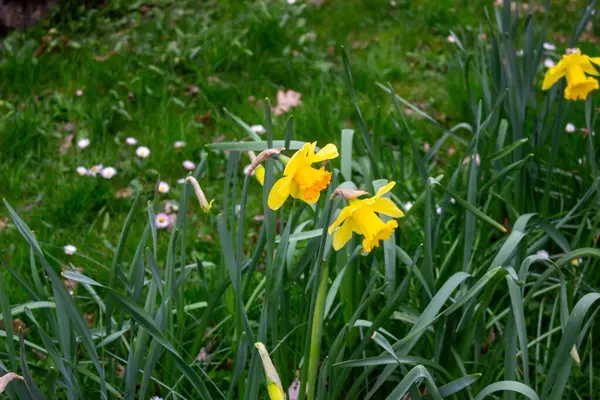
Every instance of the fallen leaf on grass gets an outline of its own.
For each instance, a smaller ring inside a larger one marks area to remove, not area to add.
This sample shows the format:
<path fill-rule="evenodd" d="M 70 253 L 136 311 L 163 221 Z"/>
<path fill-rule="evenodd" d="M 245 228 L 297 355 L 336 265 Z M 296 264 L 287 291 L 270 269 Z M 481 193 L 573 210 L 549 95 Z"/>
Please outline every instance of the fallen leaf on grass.
<path fill-rule="evenodd" d="M 0 230 L 8 231 L 8 227 L 9 219 L 7 218 L 0 218 Z"/>
<path fill-rule="evenodd" d="M 119 199 L 122 198 L 128 198 L 132 196 L 133 194 L 133 189 L 129 187 L 127 187 L 125 188 L 119 189 L 115 194 L 115 198 Z"/>
<path fill-rule="evenodd" d="M 116 53 L 113 49 L 106 54 L 107 55 L 101 56 L 95 56 L 94 59 L 99 62 L 104 62 L 106 61 Z"/>
<path fill-rule="evenodd" d="M 66 136 L 65 136 L 61 142 L 60 141 L 59 150 L 59 154 L 64 155 L 72 146 L 73 141 L 74 137 L 74 134 L 70 134 Z"/>

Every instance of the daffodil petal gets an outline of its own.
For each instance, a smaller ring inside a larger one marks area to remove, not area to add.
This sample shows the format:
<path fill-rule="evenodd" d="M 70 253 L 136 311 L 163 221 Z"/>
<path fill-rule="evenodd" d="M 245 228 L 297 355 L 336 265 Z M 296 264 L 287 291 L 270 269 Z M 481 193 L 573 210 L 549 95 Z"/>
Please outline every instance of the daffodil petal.
<path fill-rule="evenodd" d="M 369 205 L 371 209 L 375 212 L 387 215 L 393 218 L 399 218 L 404 216 L 403 212 L 401 211 L 391 199 L 387 198 L 378 198 L 373 200 L 373 202 Z"/>
<path fill-rule="evenodd" d="M 330 236 L 334 229 L 340 225 L 350 216 L 351 212 L 351 208 L 349 207 L 345 207 L 338 215 L 336 219 L 333 223 L 328 229 L 328 234 L 329 232 Z"/>
<path fill-rule="evenodd" d="M 293 175 L 296 171 L 299 168 L 307 163 L 307 160 L 306 160 L 311 148 L 311 143 L 305 143 L 302 148 L 295 153 L 288 162 L 284 170 L 284 175 Z"/>
<path fill-rule="evenodd" d="M 278 210 L 283 204 L 288 197 L 290 193 L 290 184 L 292 180 L 291 177 L 283 177 L 276 182 L 272 188 L 269 194 L 268 203 L 269 208 L 273 210 Z"/>
<path fill-rule="evenodd" d="M 337 251 L 344 247 L 347 242 L 351 239 L 354 229 L 354 223 L 352 219 L 347 219 L 339 229 L 334 233 L 333 238 L 333 248 Z"/>
<path fill-rule="evenodd" d="M 600 66 L 600 57 L 589 57 L 589 60 L 593 63 Z"/>
<path fill-rule="evenodd" d="M 330 160 L 338 157 L 339 155 L 337 148 L 334 144 L 328 144 L 324 147 L 317 153 L 312 157 L 311 162 L 314 163 L 320 162 L 326 160 Z"/>
<path fill-rule="evenodd" d="M 255 176 L 257 180 L 260 184 L 264 186 L 265 170 L 265 168 L 261 165 L 260 165 L 256 168 L 255 172 Z"/>
<path fill-rule="evenodd" d="M 390 182 L 386 185 L 378 190 L 376 194 L 373 198 L 379 198 L 389 191 L 395 186 L 395 182 L 393 181 L 391 182 Z"/>
<path fill-rule="evenodd" d="M 547 90 L 555 84 L 560 79 L 565 76 L 566 72 L 566 65 L 562 59 L 556 66 L 551 68 L 547 71 L 542 84 L 542 90 Z"/>

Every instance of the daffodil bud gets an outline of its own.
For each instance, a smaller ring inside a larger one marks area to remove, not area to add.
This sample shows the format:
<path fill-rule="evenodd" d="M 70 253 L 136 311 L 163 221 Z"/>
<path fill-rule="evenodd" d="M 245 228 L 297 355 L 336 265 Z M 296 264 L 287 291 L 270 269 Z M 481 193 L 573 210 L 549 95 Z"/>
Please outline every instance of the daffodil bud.
<path fill-rule="evenodd" d="M 208 212 L 211 208 L 214 201 L 215 200 L 208 201 L 201 188 L 197 180 L 192 176 L 188 176 L 186 179 L 187 182 L 191 183 L 194 189 L 195 193 L 204 212 Z"/>
<path fill-rule="evenodd" d="M 267 381 L 267 389 L 269 394 L 270 400 L 285 400 L 285 395 L 280 379 L 274 366 L 272 362 L 268 352 L 263 343 L 258 342 L 254 344 L 256 348 L 257 348 L 262 361 Z"/>

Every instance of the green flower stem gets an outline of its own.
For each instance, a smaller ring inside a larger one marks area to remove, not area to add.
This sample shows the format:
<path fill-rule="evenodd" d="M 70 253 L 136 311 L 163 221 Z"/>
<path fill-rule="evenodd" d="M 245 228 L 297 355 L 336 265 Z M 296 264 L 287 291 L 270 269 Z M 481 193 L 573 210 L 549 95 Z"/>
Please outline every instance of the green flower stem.
<path fill-rule="evenodd" d="M 312 327 L 311 332 L 311 337 L 310 352 L 308 368 L 308 385 L 307 400 L 313 400 L 318 372 L 318 364 L 320 353 L 320 347 L 323 328 L 323 319 L 326 295 L 327 295 L 327 288 L 328 272 L 327 263 L 324 259 L 322 268 L 321 279 L 319 285 L 316 302 L 314 310 Z"/>

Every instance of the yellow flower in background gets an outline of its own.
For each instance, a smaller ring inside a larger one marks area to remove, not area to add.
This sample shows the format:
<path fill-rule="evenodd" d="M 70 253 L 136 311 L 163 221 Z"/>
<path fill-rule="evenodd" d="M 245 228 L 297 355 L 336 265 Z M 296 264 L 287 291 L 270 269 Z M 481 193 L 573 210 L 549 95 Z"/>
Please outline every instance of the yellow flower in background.
<path fill-rule="evenodd" d="M 600 75 L 593 64 L 600 64 L 600 57 L 590 57 L 583 54 L 578 50 L 568 55 L 564 55 L 557 65 L 549 69 L 546 74 L 542 86 L 542 90 L 547 90 L 555 84 L 564 76 L 567 80 L 567 85 L 564 95 L 567 100 L 574 100 L 585 99 L 590 92 L 599 88 L 599 84 L 596 79 L 586 75 Z"/>
<path fill-rule="evenodd" d="M 274 210 L 279 209 L 290 195 L 309 204 L 313 204 L 317 202 L 320 196 L 320 192 L 328 186 L 331 180 L 331 172 L 325 171 L 324 165 L 318 169 L 312 167 L 312 164 L 338 157 L 338 152 L 336 146 L 332 144 L 328 144 L 323 148 L 319 152 L 315 153 L 316 142 L 311 143 L 307 143 L 298 151 L 294 154 L 287 164 L 284 172 L 284 176 L 275 183 L 269 194 L 268 203 L 269 207 Z"/>
<path fill-rule="evenodd" d="M 263 343 L 257 342 L 254 346 L 258 349 L 262 362 L 266 377 L 267 383 L 267 389 L 271 400 L 284 400 L 285 396 L 281 382 L 276 370 L 274 366 L 267 350 Z"/>
<path fill-rule="evenodd" d="M 390 191 L 394 186 L 396 182 L 391 182 L 379 189 L 375 196 L 367 199 L 352 199 L 348 201 L 349 205 L 342 209 L 334 223 L 329 228 L 328 233 L 331 234 L 337 226 L 342 226 L 333 234 L 333 246 L 335 250 L 341 249 L 352 237 L 353 232 L 364 236 L 363 243 L 364 252 L 368 253 L 375 247 L 379 247 L 379 241 L 389 239 L 398 225 L 394 219 L 384 223 L 376 213 L 387 215 L 393 218 L 399 218 L 404 216 L 401 210 L 395 205 L 391 199 L 381 197 L 386 193 Z"/>

